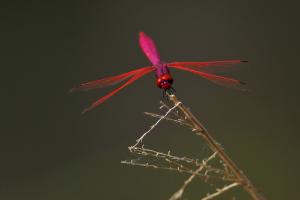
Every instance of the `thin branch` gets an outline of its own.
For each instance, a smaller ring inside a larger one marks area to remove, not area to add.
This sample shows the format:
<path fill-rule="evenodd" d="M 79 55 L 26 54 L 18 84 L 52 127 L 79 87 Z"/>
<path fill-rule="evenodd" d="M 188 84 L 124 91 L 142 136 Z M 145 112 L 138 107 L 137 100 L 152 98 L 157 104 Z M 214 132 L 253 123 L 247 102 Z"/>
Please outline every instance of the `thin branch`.
<path fill-rule="evenodd" d="M 193 170 L 189 170 L 180 168 L 170 167 L 159 166 L 154 164 L 146 163 L 139 163 L 134 160 L 125 160 L 120 162 L 122 163 L 120 164 L 125 164 L 127 165 L 144 167 L 149 168 L 165 170 L 167 170 L 182 173 L 190 174 L 194 174 L 195 173 Z M 217 176 L 204 174 L 198 173 L 197 176 L 203 180 L 213 179 L 216 180 L 220 180 L 230 182 L 234 182 L 238 180 L 234 178 L 228 178 Z"/>
<path fill-rule="evenodd" d="M 145 148 L 135 147 L 129 147 L 129 150 L 134 153 L 142 155 L 153 156 L 160 158 L 168 158 L 174 160 L 183 161 L 189 163 L 193 163 L 197 166 L 199 165 L 198 160 L 197 160 L 190 158 L 183 156 L 185 157 L 181 157 L 172 155 L 171 154 L 170 150 L 168 153 L 164 153 L 149 149 Z"/>
<path fill-rule="evenodd" d="M 138 144 L 142 142 L 143 138 L 157 126 L 161 120 L 162 120 L 166 117 L 167 117 L 168 114 L 172 112 L 172 110 L 173 110 L 178 107 L 181 103 L 180 101 L 177 101 L 173 107 L 166 112 L 164 116 L 162 116 L 158 121 L 157 119 L 156 123 L 151 126 L 150 129 L 147 130 L 141 137 L 136 140 L 136 144 L 132 146 L 134 147 L 138 145 Z"/>
<path fill-rule="evenodd" d="M 180 119 L 175 119 L 168 117 L 163 118 L 166 120 L 172 121 L 180 125 L 186 126 L 190 128 L 192 128 L 192 125 L 187 123 L 184 121 Z M 155 118 L 161 118 L 164 116 L 160 115 L 153 113 L 148 112 L 144 112 L 144 114 L 148 115 Z"/>
<path fill-rule="evenodd" d="M 215 158 L 215 157 L 217 153 L 215 151 L 208 159 L 203 161 L 203 165 L 201 166 L 194 172 L 193 173 L 185 182 L 184 180 L 184 183 L 179 190 L 172 195 L 169 199 L 170 200 L 177 200 L 181 198 L 183 194 L 185 189 L 188 185 L 195 177 L 196 175 L 202 171 L 204 167 L 207 163 L 208 162 L 212 159 Z"/>
<path fill-rule="evenodd" d="M 133 153 L 140 155 L 144 157 L 151 157 L 155 158 L 157 162 L 161 159 L 166 162 L 170 164 L 167 168 L 162 166 L 156 165 L 152 168 L 161 169 L 175 171 L 191 174 L 193 173 L 193 168 L 203 166 L 205 170 L 205 174 L 198 174 L 199 176 L 204 177 L 208 179 L 212 178 L 215 179 L 219 179 L 225 181 L 237 181 L 237 179 L 231 174 L 226 174 L 226 171 L 222 169 L 216 168 L 206 163 L 204 166 L 203 162 L 206 160 L 200 162 L 198 159 L 194 159 L 186 157 L 187 156 L 182 157 L 171 155 L 170 150 L 168 153 L 164 153 L 142 147 L 128 147 L 130 152 Z M 123 164 L 127 164 L 145 167 L 150 167 L 148 162 L 146 163 L 136 162 L 136 158 L 135 160 L 125 161 L 120 162 Z M 208 172 L 212 172 L 216 174 L 212 174 L 208 175 Z M 170 165 L 174 165 L 176 167 L 174 167 Z M 140 160 L 141 160 L 141 158 L 137 159 Z M 188 166 L 185 165 L 187 164 Z"/>
<path fill-rule="evenodd" d="M 191 112 L 184 105 L 180 104 L 178 107 L 186 117 L 186 118 L 189 122 L 193 124 L 194 129 L 196 133 L 201 135 L 206 141 L 209 145 L 211 149 L 213 152 L 217 152 L 220 158 L 228 167 L 237 178 L 243 187 L 250 195 L 254 200 L 266 200 L 264 196 L 258 192 L 251 182 L 242 172 L 237 166 L 230 158 L 225 152 L 221 146 L 215 141 L 211 135 L 205 128 Z M 172 94 L 170 95 L 169 96 L 170 100 L 176 105 L 178 101 L 177 97 L 173 94 Z"/>
<path fill-rule="evenodd" d="M 174 94 L 168 94 L 170 101 L 174 106 L 167 105 L 163 102 L 161 102 L 162 106 L 159 108 L 168 110 L 164 115 L 160 115 L 152 113 L 144 113 L 158 119 L 140 138 L 136 140 L 136 144 L 132 146 L 128 147 L 130 152 L 142 156 L 137 159 L 133 159 L 129 161 L 122 161 L 121 163 L 135 166 L 139 166 L 156 169 L 161 169 L 180 172 L 182 173 L 192 174 L 183 184 L 179 190 L 172 195 L 169 200 L 177 200 L 182 198 L 185 189 L 196 176 L 204 180 L 205 182 L 212 178 L 231 182 L 230 184 L 220 189 L 217 189 L 213 194 L 209 194 L 201 200 L 207 200 L 212 199 L 217 196 L 234 187 L 241 185 L 250 195 L 255 200 L 266 200 L 254 187 L 250 181 L 230 158 L 225 152 L 221 145 L 215 141 L 213 137 L 191 112 L 188 108 L 187 108 L 178 100 Z M 186 157 L 182 157 L 171 155 L 170 150 L 168 153 L 164 153 L 142 147 L 136 147 L 142 142 L 143 138 L 157 126 L 163 119 L 177 123 L 190 129 L 197 135 L 201 136 L 209 147 L 212 152 L 214 152 L 209 158 L 200 162 L 199 160 Z M 215 167 L 216 163 L 208 165 L 207 162 L 216 156 L 219 158 L 220 163 Z"/>
<path fill-rule="evenodd" d="M 212 199 L 217 196 L 218 196 L 228 190 L 232 188 L 240 185 L 239 183 L 235 182 L 231 184 L 223 187 L 224 188 L 218 189 L 217 190 L 215 193 L 210 194 L 207 196 L 201 199 L 202 200 L 208 200 Z"/>

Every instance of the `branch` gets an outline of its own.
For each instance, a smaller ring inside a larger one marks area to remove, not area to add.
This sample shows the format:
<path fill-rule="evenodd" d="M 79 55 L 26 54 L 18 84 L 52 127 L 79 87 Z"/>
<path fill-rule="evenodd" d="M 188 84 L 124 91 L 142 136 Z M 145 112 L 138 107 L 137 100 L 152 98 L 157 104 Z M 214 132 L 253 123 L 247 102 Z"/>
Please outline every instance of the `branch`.
<path fill-rule="evenodd" d="M 160 121 L 167 117 L 168 114 L 182 103 L 178 101 L 177 101 L 173 107 L 166 112 L 164 116 L 160 117 L 158 121 L 157 119 L 157 122 L 150 127 L 151 128 L 147 130 L 141 137 L 136 140 L 136 144 L 134 145 L 133 146 L 133 147 L 137 146 L 141 141 L 142 143 L 143 138 L 150 132 L 158 125 Z"/>
<path fill-rule="evenodd" d="M 184 180 L 184 183 L 179 190 L 172 195 L 169 199 L 170 200 L 177 200 L 181 198 L 183 194 L 185 189 L 188 185 L 195 177 L 198 173 L 202 171 L 204 167 L 207 163 L 208 162 L 212 159 L 215 158 L 216 154 L 216 152 L 214 152 L 208 159 L 203 161 L 203 165 L 202 165 L 194 172 L 193 173 L 185 182 Z"/>
<path fill-rule="evenodd" d="M 238 181 L 254 200 L 266 200 L 264 196 L 258 192 L 251 182 L 242 172 L 237 166 L 230 158 L 221 147 L 213 138 L 211 135 L 198 120 L 183 104 L 178 104 L 178 107 L 182 112 L 185 116 L 186 119 L 192 124 L 195 130 L 195 132 L 203 137 L 209 145 L 212 151 L 217 153 L 220 158 L 227 166 L 237 178 L 240 181 Z M 173 94 L 169 94 L 169 98 L 176 106 L 178 101 L 177 97 Z"/>
<path fill-rule="evenodd" d="M 207 162 L 205 159 L 201 161 L 193 159 L 186 157 L 182 157 L 171 155 L 170 151 L 166 154 L 167 153 L 158 152 L 154 150 L 144 148 L 136 147 L 129 147 L 129 151 L 136 154 L 140 155 L 144 157 L 151 157 L 155 158 L 156 163 L 154 164 L 149 161 L 143 161 L 141 157 L 137 159 L 127 160 L 121 161 L 122 164 L 126 164 L 128 165 L 146 167 L 150 168 L 167 170 L 172 171 L 176 171 L 180 173 L 194 174 L 196 172 L 192 169 L 202 167 L 205 169 L 205 173 L 197 173 L 196 175 L 204 180 L 213 179 L 218 179 L 224 181 L 234 182 L 238 180 L 231 174 L 226 173 L 226 171 L 221 169 L 215 168 L 207 164 Z M 167 167 L 161 164 L 155 164 L 161 159 L 169 164 Z M 208 174 L 208 172 L 214 172 L 214 175 Z M 184 165 L 188 164 L 189 166 Z"/>
<path fill-rule="evenodd" d="M 210 194 L 207 196 L 201 199 L 202 200 L 207 200 L 212 199 L 217 196 L 230 189 L 239 185 L 240 185 L 239 183 L 235 182 L 231 184 L 223 187 L 224 188 L 218 189 L 217 190 L 215 193 Z"/>

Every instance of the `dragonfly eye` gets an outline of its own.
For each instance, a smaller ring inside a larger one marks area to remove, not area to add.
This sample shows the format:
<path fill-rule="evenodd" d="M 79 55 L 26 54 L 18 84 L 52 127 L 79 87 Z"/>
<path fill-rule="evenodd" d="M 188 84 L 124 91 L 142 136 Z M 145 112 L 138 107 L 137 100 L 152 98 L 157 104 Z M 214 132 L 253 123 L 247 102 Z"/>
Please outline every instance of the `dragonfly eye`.
<path fill-rule="evenodd" d="M 161 79 L 166 81 L 171 84 L 173 84 L 173 78 L 168 74 L 164 74 L 161 78 Z"/>

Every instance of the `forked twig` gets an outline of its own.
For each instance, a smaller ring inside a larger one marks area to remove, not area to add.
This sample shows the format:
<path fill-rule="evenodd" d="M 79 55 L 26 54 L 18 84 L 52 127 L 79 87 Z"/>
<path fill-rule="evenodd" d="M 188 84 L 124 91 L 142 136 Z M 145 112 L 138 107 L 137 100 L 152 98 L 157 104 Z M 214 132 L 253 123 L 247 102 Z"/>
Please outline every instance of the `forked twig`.
<path fill-rule="evenodd" d="M 217 179 L 228 182 L 233 182 L 238 180 L 230 174 L 226 174 L 225 170 L 215 168 L 207 164 L 207 162 L 205 159 L 200 162 L 200 161 L 186 157 L 182 157 L 171 155 L 169 151 L 166 155 L 166 153 L 158 152 L 154 150 L 148 149 L 141 147 L 136 147 L 130 146 L 132 147 L 128 147 L 130 152 L 144 157 L 154 157 L 157 162 L 161 160 L 171 165 L 165 166 L 161 163 L 157 164 L 150 161 L 146 161 L 146 163 L 141 160 L 142 157 L 138 159 L 127 160 L 121 161 L 122 164 L 126 164 L 128 165 L 146 167 L 150 168 L 167 170 L 172 171 L 176 171 L 182 173 L 191 174 L 195 174 L 194 168 L 198 168 L 202 167 L 205 171 L 202 173 L 195 173 L 198 177 L 204 180 L 213 179 Z M 208 172 L 213 172 L 213 174 L 208 174 Z"/>
<path fill-rule="evenodd" d="M 184 121 L 180 119 L 175 119 L 168 117 L 163 118 L 166 120 L 172 121 L 180 125 L 184 125 L 190 128 L 192 128 L 191 125 L 192 124 L 189 124 Z M 144 114 L 148 115 L 155 118 L 161 118 L 164 116 L 160 115 L 153 113 L 148 112 L 144 112 Z"/>
<path fill-rule="evenodd" d="M 237 178 L 239 180 L 238 181 L 254 200 L 265 200 L 265 197 L 257 191 L 255 187 L 253 186 L 251 182 L 230 158 L 221 147 L 213 138 L 211 135 L 197 119 L 182 103 L 178 107 L 186 117 L 189 122 L 192 123 L 196 133 L 198 132 L 202 134 L 199 134 L 204 138 L 209 145 L 213 152 L 217 152 L 217 153 L 220 158 L 227 166 Z M 174 94 L 170 94 L 172 95 L 169 95 L 170 100 L 175 104 L 177 104 L 178 100 L 176 96 Z"/>
<path fill-rule="evenodd" d="M 231 184 L 223 187 L 224 188 L 217 189 L 215 193 L 209 194 L 205 197 L 200 200 L 208 200 L 212 199 L 217 196 L 218 196 L 224 192 L 232 188 L 240 185 L 239 183 L 235 182 Z"/>
<path fill-rule="evenodd" d="M 174 106 L 169 106 L 164 103 L 162 103 L 161 109 L 164 108 L 168 110 L 164 115 L 160 115 L 146 112 L 146 114 L 159 119 L 136 141 L 136 144 L 128 148 L 130 152 L 140 155 L 144 159 L 151 159 L 145 162 L 139 158 L 128 161 L 122 161 L 121 163 L 130 165 L 146 167 L 157 169 L 162 169 L 191 174 L 191 176 L 186 180 L 184 182 L 177 192 L 172 195 L 169 200 L 177 200 L 182 198 L 185 189 L 196 176 L 201 178 L 206 181 L 211 178 L 215 178 L 224 181 L 232 182 L 219 189 L 216 189 L 216 192 L 209 194 L 201 200 L 208 200 L 220 195 L 231 188 L 241 185 L 249 194 L 253 200 L 267 200 L 255 188 L 250 181 L 229 157 L 219 143 L 216 142 L 210 134 L 191 112 L 178 100 L 174 94 L 167 94 Z M 138 146 L 147 134 L 155 128 L 163 119 L 174 122 L 178 124 L 189 128 L 197 135 L 201 136 L 207 144 L 213 153 L 209 158 L 200 162 L 196 159 L 171 155 L 170 152 L 164 153 Z M 209 166 L 207 162 L 216 157 L 218 157 L 220 162 L 221 167 L 215 167 L 210 164 Z M 165 162 L 163 164 L 159 163 L 159 161 Z"/>
<path fill-rule="evenodd" d="M 177 200 L 181 198 L 183 194 L 185 189 L 189 183 L 193 180 L 198 173 L 204 169 L 204 167 L 207 163 L 208 162 L 216 156 L 216 152 L 214 152 L 208 159 L 203 161 L 203 165 L 202 165 L 195 171 L 193 173 L 185 182 L 184 180 L 184 183 L 179 190 L 172 195 L 169 199 L 170 200 Z"/>
<path fill-rule="evenodd" d="M 159 120 L 155 121 L 157 122 L 151 126 L 150 129 L 147 130 L 141 137 L 136 140 L 136 144 L 134 145 L 133 146 L 133 147 L 137 146 L 141 141 L 142 143 L 143 138 L 150 132 L 158 125 L 160 121 L 167 117 L 168 114 L 172 112 L 172 110 L 173 110 L 181 104 L 180 100 L 179 102 L 178 100 L 173 107 L 166 112 L 164 116 L 160 117 Z"/>

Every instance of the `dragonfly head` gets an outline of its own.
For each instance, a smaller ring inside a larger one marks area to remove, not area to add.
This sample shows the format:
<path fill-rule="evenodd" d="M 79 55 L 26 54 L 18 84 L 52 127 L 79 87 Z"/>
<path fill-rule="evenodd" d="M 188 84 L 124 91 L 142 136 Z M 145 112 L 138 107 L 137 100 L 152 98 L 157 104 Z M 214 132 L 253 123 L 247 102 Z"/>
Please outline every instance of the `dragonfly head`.
<path fill-rule="evenodd" d="M 159 88 L 166 90 L 170 89 L 173 83 L 173 78 L 168 74 L 164 74 L 162 75 L 156 79 L 156 83 Z"/>

